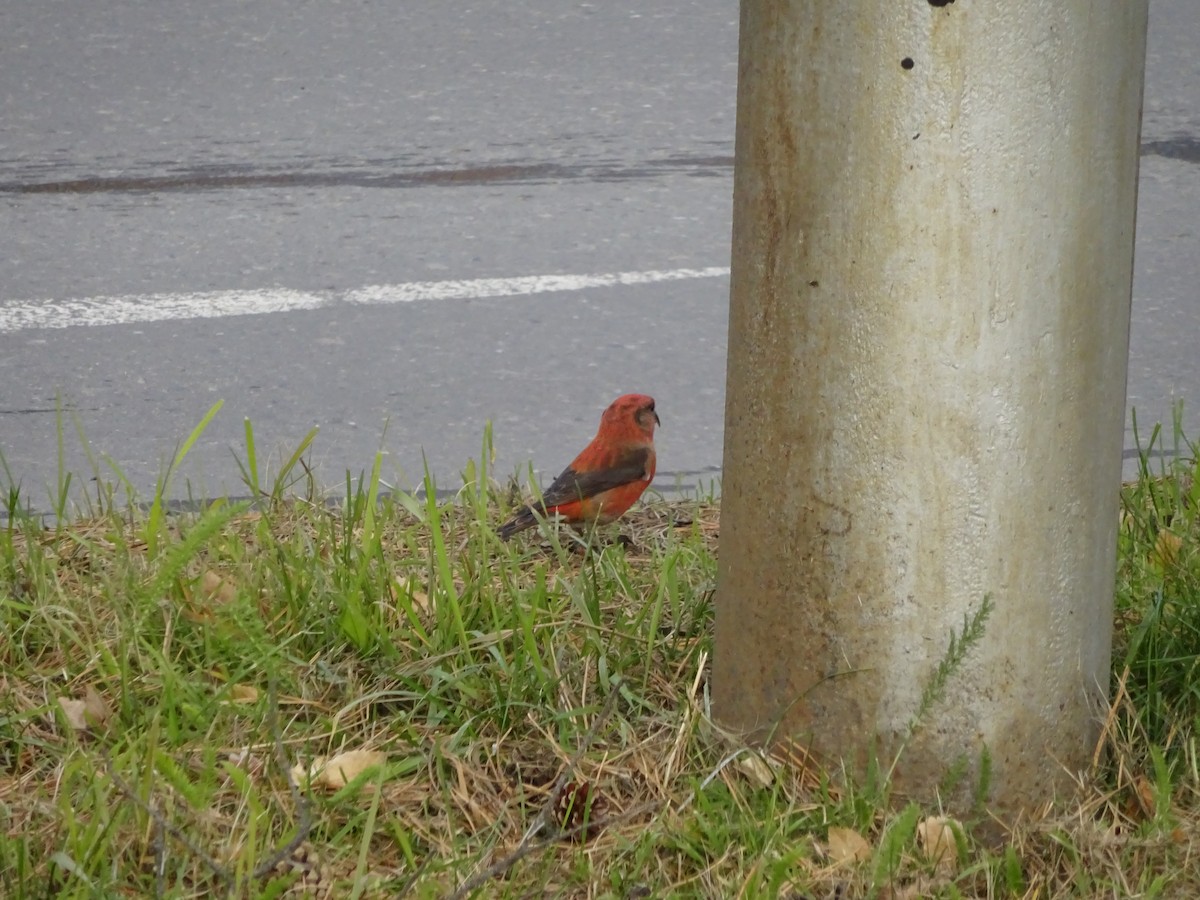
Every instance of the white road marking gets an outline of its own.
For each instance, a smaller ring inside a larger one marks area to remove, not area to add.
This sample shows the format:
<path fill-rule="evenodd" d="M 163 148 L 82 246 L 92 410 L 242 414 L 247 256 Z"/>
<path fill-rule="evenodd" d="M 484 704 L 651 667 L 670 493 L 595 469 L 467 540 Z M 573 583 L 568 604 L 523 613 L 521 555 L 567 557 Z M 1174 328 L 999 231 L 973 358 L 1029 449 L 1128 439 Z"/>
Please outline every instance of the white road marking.
<path fill-rule="evenodd" d="M 0 301 L 0 334 L 25 330 L 128 324 L 146 322 L 255 315 L 332 307 L 343 304 L 382 304 L 437 300 L 465 300 L 581 290 L 594 288 L 724 276 L 730 273 L 728 266 L 697 269 L 659 270 L 603 274 L 555 275 L 373 285 L 341 292 L 309 292 L 281 289 L 102 296 L 62 300 Z"/>

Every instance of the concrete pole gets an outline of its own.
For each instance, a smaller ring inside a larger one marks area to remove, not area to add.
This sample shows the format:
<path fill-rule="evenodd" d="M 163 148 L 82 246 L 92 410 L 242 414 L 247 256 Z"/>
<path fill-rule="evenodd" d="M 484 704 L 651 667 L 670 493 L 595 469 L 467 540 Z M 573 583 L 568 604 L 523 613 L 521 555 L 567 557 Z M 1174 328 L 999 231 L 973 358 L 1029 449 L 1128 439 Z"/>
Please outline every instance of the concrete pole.
<path fill-rule="evenodd" d="M 1147 0 L 839 0 L 742 0 L 727 395 L 713 702 L 718 720 L 753 737 L 784 736 L 861 771 L 869 753 L 890 766 L 950 639 L 989 596 L 995 607 L 984 632 L 899 757 L 895 783 L 903 794 L 931 801 L 950 767 L 967 762 L 967 775 L 944 801 L 962 806 L 985 747 L 992 758 L 991 808 L 1014 811 L 1043 801 L 1091 761 L 1108 687 Z"/>

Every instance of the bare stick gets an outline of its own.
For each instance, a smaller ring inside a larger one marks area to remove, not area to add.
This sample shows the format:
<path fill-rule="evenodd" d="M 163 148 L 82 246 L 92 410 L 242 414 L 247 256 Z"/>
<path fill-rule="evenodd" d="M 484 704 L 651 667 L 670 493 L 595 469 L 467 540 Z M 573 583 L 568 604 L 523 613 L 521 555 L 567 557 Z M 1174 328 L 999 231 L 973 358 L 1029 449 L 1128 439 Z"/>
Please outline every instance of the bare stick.
<path fill-rule="evenodd" d="M 299 813 L 299 822 L 296 834 L 285 844 L 278 848 L 257 866 L 254 872 L 254 877 L 260 879 L 270 874 L 280 862 L 289 858 L 306 840 L 313 826 L 310 803 L 307 797 L 301 793 L 291 774 L 290 762 L 284 748 L 278 721 L 278 708 L 274 678 L 268 682 L 268 720 L 276 756 L 277 763 L 284 773 L 294 803 Z"/>
<path fill-rule="evenodd" d="M 117 772 L 106 750 L 101 750 L 109 777 L 123 795 L 150 816 L 160 829 L 176 839 L 202 861 L 218 879 L 227 884 L 233 883 L 230 873 L 180 829 L 171 822 L 158 810 L 138 796 L 132 788 Z"/>
<path fill-rule="evenodd" d="M 534 840 L 535 836 L 547 826 L 575 769 L 616 707 L 620 692 L 614 684 L 614 689 L 593 723 L 583 737 L 578 747 L 556 780 L 546 801 L 516 849 L 494 864 L 467 880 L 454 892 L 446 900 L 461 900 L 489 880 L 507 871 L 527 855 L 549 844 L 588 828 L 598 827 L 598 822 L 584 823 L 568 831 L 556 828 L 552 834 L 541 840 Z M 618 816 L 611 821 L 616 821 L 623 817 Z M 631 815 L 635 810 L 622 815 Z"/>
<path fill-rule="evenodd" d="M 511 853 L 471 878 L 452 894 L 448 895 L 447 900 L 463 900 L 470 893 L 491 879 L 505 873 L 524 858 L 553 844 L 573 838 L 586 830 L 594 829 L 598 831 L 611 826 L 623 823 L 658 807 L 658 802 L 648 801 L 621 813 L 583 822 L 567 830 L 558 830 L 537 841 L 524 841 Z"/>

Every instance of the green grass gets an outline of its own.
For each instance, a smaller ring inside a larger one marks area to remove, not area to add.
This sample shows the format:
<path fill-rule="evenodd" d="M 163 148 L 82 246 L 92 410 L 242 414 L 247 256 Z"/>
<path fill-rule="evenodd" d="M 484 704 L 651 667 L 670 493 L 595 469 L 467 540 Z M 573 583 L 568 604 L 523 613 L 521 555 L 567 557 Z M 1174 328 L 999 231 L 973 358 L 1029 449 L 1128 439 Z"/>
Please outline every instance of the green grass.
<path fill-rule="evenodd" d="M 1100 897 L 1200 895 L 1200 764 L 1196 744 L 1200 710 L 1200 491 L 1195 446 L 1178 443 L 1180 461 L 1154 468 L 1149 461 L 1162 433 L 1152 433 L 1140 478 L 1122 491 L 1113 702 L 1105 748 L 1076 798 L 1022 821 L 997 845 L 952 822 L 938 859 L 925 837 L 936 809 L 890 808 L 886 771 L 858 784 L 795 759 L 766 758 L 723 737 L 709 718 L 708 687 L 718 510 L 713 498 L 647 502 L 623 523 L 632 544 L 609 541 L 584 554 L 569 531 L 500 543 L 493 529 L 514 503 L 514 491 L 491 477 L 489 436 L 454 498 L 441 500 L 431 477 L 420 496 L 385 491 L 378 456 L 333 505 L 318 498 L 302 460 L 312 434 L 273 477 L 261 470 L 250 424 L 241 469 L 253 502 L 219 502 L 187 515 L 166 513 L 168 481 L 205 423 L 179 450 L 147 506 L 117 504 L 113 488 L 98 488 L 81 515 L 67 514 L 72 479 L 63 475 L 50 493 L 58 525 L 28 515 L 26 497 L 9 479 L 0 549 L 0 897 L 385 896 L 771 897 Z M 313 761 L 358 749 L 384 754 L 340 788 L 306 779 Z M 850 860 L 838 865 L 839 846 L 855 837 Z M 971 646 L 971 621 L 950 653 Z"/>

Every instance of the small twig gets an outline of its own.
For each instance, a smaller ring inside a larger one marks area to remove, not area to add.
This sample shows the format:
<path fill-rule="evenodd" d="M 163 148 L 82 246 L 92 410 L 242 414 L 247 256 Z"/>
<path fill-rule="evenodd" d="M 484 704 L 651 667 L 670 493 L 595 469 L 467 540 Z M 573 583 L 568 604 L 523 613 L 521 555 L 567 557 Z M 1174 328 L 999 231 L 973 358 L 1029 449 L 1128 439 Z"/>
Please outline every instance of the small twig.
<path fill-rule="evenodd" d="M 599 827 L 597 822 L 586 822 L 568 831 L 556 828 L 552 834 L 541 840 L 534 840 L 535 836 L 547 826 L 553 813 L 557 810 L 559 801 L 577 766 L 614 710 L 620 693 L 615 683 L 607 701 L 582 739 L 578 747 L 556 780 L 545 803 L 531 825 L 526 831 L 516 849 L 497 862 L 468 879 L 455 891 L 447 896 L 447 900 L 462 900 L 477 888 L 493 878 L 507 871 L 530 853 L 584 829 Z M 614 822 L 622 817 L 615 817 Z"/>
<path fill-rule="evenodd" d="M 506 872 L 527 856 L 559 842 L 570 839 L 588 830 L 599 830 L 628 821 L 657 807 L 657 802 L 647 801 L 621 813 L 583 822 L 567 830 L 557 830 L 553 833 L 535 841 L 523 841 L 516 849 L 502 859 L 475 875 L 453 893 L 447 896 L 444 900 L 464 900 L 467 895 L 493 878 Z"/>
<path fill-rule="evenodd" d="M 101 750 L 109 777 L 122 794 L 145 812 L 161 829 L 181 843 L 197 857 L 218 879 L 227 884 L 232 884 L 231 874 L 180 829 L 168 820 L 163 814 L 137 795 L 129 784 L 118 774 L 106 750 Z"/>
<path fill-rule="evenodd" d="M 534 844 L 532 849 L 536 850 L 555 843 L 570 840 L 587 831 L 594 830 L 598 833 L 611 826 L 621 824 L 659 807 L 659 803 L 655 801 L 646 801 L 623 812 L 606 816 L 602 816 L 590 821 L 583 821 L 569 829 L 561 830 L 538 841 Z"/>
<path fill-rule="evenodd" d="M 471 878 L 453 893 L 447 896 L 445 900 L 462 900 L 472 891 L 498 875 L 502 875 L 531 853 L 535 853 L 561 841 L 568 840 L 591 829 L 598 830 L 628 821 L 654 809 L 659 805 L 651 800 L 612 816 L 602 816 L 590 822 L 582 822 L 573 828 L 559 830 L 546 836 L 540 840 L 524 842 L 508 855 Z"/>
<path fill-rule="evenodd" d="M 268 703 L 267 716 L 277 761 L 284 774 L 294 803 L 299 813 L 299 822 L 296 833 L 288 842 L 275 850 L 254 869 L 254 878 L 261 879 L 270 874 L 279 863 L 289 858 L 306 840 L 313 826 L 310 801 L 299 789 L 291 773 L 290 762 L 284 748 L 278 721 L 278 708 L 274 678 L 268 682 Z"/>
<path fill-rule="evenodd" d="M 165 896 L 165 886 L 166 846 L 162 826 L 155 820 L 153 831 L 154 866 L 155 880 L 155 896 L 160 898 Z"/>

